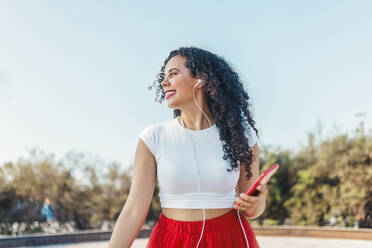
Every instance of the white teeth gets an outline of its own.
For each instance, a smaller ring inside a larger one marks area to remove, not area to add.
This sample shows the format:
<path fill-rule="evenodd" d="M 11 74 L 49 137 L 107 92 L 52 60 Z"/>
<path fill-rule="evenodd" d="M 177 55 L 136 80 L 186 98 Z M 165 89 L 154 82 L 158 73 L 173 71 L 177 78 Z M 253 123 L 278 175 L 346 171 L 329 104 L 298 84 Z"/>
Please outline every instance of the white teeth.
<path fill-rule="evenodd" d="M 168 94 L 169 95 L 174 93 L 175 92 L 177 91 L 173 90 L 171 91 L 169 91 L 165 94 L 167 98 Z"/>

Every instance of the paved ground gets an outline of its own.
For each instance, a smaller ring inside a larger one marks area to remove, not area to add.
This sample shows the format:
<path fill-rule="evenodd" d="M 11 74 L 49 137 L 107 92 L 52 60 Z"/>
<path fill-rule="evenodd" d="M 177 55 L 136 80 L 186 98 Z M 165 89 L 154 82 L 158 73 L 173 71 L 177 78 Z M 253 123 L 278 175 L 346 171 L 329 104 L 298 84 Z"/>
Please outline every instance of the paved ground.
<path fill-rule="evenodd" d="M 257 236 L 257 239 L 260 244 L 261 248 L 299 248 L 297 247 L 306 248 L 372 248 L 372 241 L 353 240 L 333 239 L 308 238 L 286 237 L 279 237 Z M 107 248 L 108 242 L 104 241 L 102 242 L 91 242 L 87 243 L 73 244 L 53 246 L 41 246 L 44 248 Z M 131 248 L 145 248 L 148 240 L 149 239 L 136 239 Z"/>

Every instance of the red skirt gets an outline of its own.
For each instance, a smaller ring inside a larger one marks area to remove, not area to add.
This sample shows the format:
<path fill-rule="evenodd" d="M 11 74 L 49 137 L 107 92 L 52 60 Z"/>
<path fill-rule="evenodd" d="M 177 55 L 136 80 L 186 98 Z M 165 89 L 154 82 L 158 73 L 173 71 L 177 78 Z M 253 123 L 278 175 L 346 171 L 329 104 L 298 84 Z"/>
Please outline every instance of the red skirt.
<path fill-rule="evenodd" d="M 185 248 L 195 248 L 200 238 L 203 225 L 203 221 L 180 221 L 168 218 L 161 213 L 159 219 L 152 231 L 147 244 L 146 248 L 163 248 L 168 247 Z M 226 248 L 247 247 L 243 231 L 237 215 L 237 210 L 233 208 L 231 211 L 221 216 L 205 220 L 205 224 L 202 238 L 199 244 L 199 248 Z M 240 218 L 244 227 L 250 248 L 260 248 L 254 233 L 248 221 L 240 211 Z"/>

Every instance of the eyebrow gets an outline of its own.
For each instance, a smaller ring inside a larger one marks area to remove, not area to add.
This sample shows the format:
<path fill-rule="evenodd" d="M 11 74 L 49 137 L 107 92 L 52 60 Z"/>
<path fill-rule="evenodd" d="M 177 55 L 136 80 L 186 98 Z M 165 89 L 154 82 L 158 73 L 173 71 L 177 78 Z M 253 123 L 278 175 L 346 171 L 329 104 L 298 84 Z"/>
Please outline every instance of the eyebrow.
<path fill-rule="evenodd" d="M 177 68 L 173 68 L 169 70 L 168 69 L 168 73 L 169 73 L 173 70 L 175 69 L 179 71 L 179 69 Z"/>

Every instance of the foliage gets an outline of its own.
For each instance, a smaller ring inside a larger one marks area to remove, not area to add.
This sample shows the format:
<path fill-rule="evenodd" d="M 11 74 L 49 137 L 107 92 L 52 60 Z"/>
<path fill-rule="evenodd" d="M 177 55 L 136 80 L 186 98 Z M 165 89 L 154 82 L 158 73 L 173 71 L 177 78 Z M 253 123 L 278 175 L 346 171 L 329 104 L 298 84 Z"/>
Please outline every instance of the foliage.
<path fill-rule="evenodd" d="M 296 152 L 271 146 L 262 146 L 260 156 L 261 172 L 276 162 L 280 164 L 280 168 L 270 181 L 268 186 L 269 192 L 266 210 L 255 222 L 266 225 L 286 224 L 322 226 L 326 225 L 372 227 L 372 135 L 367 135 L 363 132 L 356 132 L 356 135 L 340 134 L 318 141 L 313 133 L 308 134 L 307 143 Z M 47 196 L 55 209 L 56 218 L 59 223 L 65 223 L 69 228 L 84 229 L 98 228 L 108 222 L 115 223 L 127 199 L 131 183 L 131 172 L 133 165 L 127 171 L 121 171 L 119 163 L 106 163 L 100 164 L 85 160 L 75 154 L 69 154 L 69 160 L 74 161 L 73 167 L 66 161 L 55 161 L 52 156 L 37 157 L 34 152 L 29 159 L 20 159 L 16 162 L 8 162 L 0 166 L 0 234 L 14 234 L 15 227 L 24 233 L 40 232 L 44 221 L 39 212 Z M 146 220 L 151 223 L 157 221 L 161 211 L 159 197 L 159 188 L 157 184 Z"/>
<path fill-rule="evenodd" d="M 48 197 L 51 201 L 55 209 L 56 219 L 61 222 L 66 222 L 73 221 L 79 229 L 96 228 L 100 226 L 102 222 L 108 220 L 115 221 L 119 214 L 128 196 L 130 185 L 130 177 L 126 171 L 123 172 L 119 171 L 119 165 L 115 163 L 105 165 L 107 171 L 103 176 L 103 180 L 99 180 L 93 165 L 86 165 L 84 168 L 84 176 L 90 180 L 88 184 L 79 183 L 79 179 L 72 176 L 74 169 L 69 169 L 66 165 L 60 162 L 56 162 L 49 157 L 38 159 L 33 158 L 25 160 L 20 160 L 16 163 L 8 162 L 3 165 L 0 169 L 0 218 L 3 223 L 24 222 L 30 224 L 36 221 L 43 221 L 40 211 L 45 198 Z"/>

